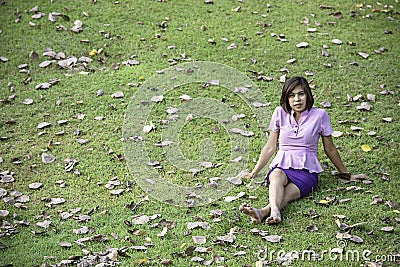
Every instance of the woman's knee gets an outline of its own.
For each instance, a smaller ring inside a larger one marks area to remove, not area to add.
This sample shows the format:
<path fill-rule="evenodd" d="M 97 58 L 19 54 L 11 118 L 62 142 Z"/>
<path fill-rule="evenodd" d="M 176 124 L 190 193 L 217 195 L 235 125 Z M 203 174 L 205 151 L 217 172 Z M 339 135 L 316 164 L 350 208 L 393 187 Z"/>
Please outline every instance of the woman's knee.
<path fill-rule="evenodd" d="M 287 177 L 284 171 L 278 168 L 275 168 L 270 174 L 269 179 L 270 183 L 283 183 L 281 184 L 286 185 L 288 182 Z"/>

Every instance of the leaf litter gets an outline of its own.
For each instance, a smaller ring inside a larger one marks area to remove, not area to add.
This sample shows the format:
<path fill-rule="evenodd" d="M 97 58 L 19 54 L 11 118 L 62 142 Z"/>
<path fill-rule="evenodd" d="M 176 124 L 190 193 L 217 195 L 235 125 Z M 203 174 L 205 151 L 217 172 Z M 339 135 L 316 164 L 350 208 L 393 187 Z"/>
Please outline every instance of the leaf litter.
<path fill-rule="evenodd" d="M 77 260 L 64 260 L 62 264 L 67 264 L 80 262 L 88 264 L 93 263 L 95 258 L 100 259 L 100 262 L 109 263 L 117 262 L 118 257 L 124 256 L 128 248 L 114 249 L 116 248 L 107 248 L 107 250 L 102 252 L 92 252 L 86 251 L 84 256 Z M 62 52 L 56 53 L 47 60 L 39 64 L 39 67 L 45 68 L 56 65 L 63 69 L 79 68 L 78 63 L 85 67 L 93 60 L 90 58 L 84 58 L 80 60 L 72 56 L 66 56 Z M 218 236 L 216 240 L 225 243 L 234 243 L 235 239 L 235 233 L 231 232 L 226 235 Z M 60 18 L 69 21 L 69 17 L 61 13 L 52 12 L 48 14 L 48 20 L 54 23 Z M 141 215 L 132 219 L 133 223 L 137 220 L 141 224 L 145 224 L 156 219 L 153 216 Z M 71 28 L 67 29 L 79 34 L 84 28 L 84 23 L 79 20 L 75 20 Z M 61 204 L 66 201 L 61 198 L 47 198 L 42 200 L 46 202 L 50 207 Z M 40 12 L 38 6 L 29 11 L 35 14 L 31 15 L 35 20 L 39 20 L 47 14 Z M 277 235 L 264 235 L 263 238 L 270 242 L 280 242 L 282 237 Z M 193 222 L 190 225 L 191 229 L 209 227 L 208 223 L 204 222 Z M 65 170 L 70 172 L 78 162 L 74 160 L 67 160 Z M 362 102 L 356 109 L 370 111 L 372 107 L 366 102 Z M 47 164 L 52 163 L 55 159 L 53 155 L 43 157 L 43 152 L 42 157 L 43 163 Z M 103 234 L 89 238 L 93 241 L 107 241 L 107 239 Z M 53 84 L 50 82 L 37 85 L 36 89 L 49 89 Z M 44 228 L 48 228 L 51 224 L 51 220 L 43 220 L 37 225 Z M 352 235 L 348 238 L 354 242 L 359 243 L 363 243 L 362 238 Z M 138 61 L 131 60 L 121 63 L 124 65 L 139 65 Z M 74 216 L 73 210 L 65 213 L 62 217 L 67 219 Z M 339 19 L 344 16 L 341 12 L 330 13 L 333 17 Z M 284 34 L 276 35 L 278 40 L 284 42 L 288 41 Z M 90 215 L 81 215 L 76 218 L 82 221 L 87 221 Z M 41 187 L 40 183 L 33 183 L 28 186 L 33 189 L 37 189 Z M 237 196 L 229 197 L 225 200 L 235 200 L 243 196 L 241 191 Z M 62 241 L 59 245 L 66 248 L 71 247 L 71 243 Z M 4 183 L 13 182 L 13 180 L 2 174 L 2 183 L 4 177 Z M 207 248 L 196 247 L 193 251 L 205 253 Z M 371 57 L 367 53 L 361 52 L 356 53 L 365 59 Z M 161 237 L 166 236 L 168 227 L 164 227 L 159 235 Z M 241 130 L 233 132 L 247 136 L 251 136 L 248 132 Z M 200 257 L 193 257 L 193 261 L 204 263 L 204 259 Z M 212 216 L 222 216 L 224 211 L 214 211 Z M 146 250 L 147 246 L 134 246 L 133 249 L 142 250 Z M 308 46 L 305 41 L 296 46 L 300 48 L 304 48 Z M 333 6 L 320 5 L 320 9 L 333 9 Z M 246 251 L 239 251 L 234 253 L 235 256 L 245 255 Z M 23 104 L 28 105 L 33 104 L 33 99 L 27 99 Z M 242 6 L 238 6 L 232 11 L 239 12 L 243 12 Z M 344 43 L 337 38 L 331 41 L 339 45 Z M 111 97 L 122 98 L 124 95 L 118 92 Z M 393 230 L 391 227 L 384 227 L 380 230 L 390 232 Z M 233 43 L 227 49 L 241 48 Z M 239 185 L 242 183 L 232 178 L 233 184 Z M 286 63 L 294 63 L 297 59 L 291 58 Z M 316 229 L 316 226 L 312 225 L 307 228 L 311 231 Z M 383 121 L 392 122 L 392 118 L 382 118 Z M 247 88 L 243 88 L 238 91 L 244 93 L 248 92 Z M 190 97 L 183 97 L 181 101 L 187 101 L 191 99 Z M 142 258 L 139 262 L 144 264 L 149 261 Z M 23 194 L 13 193 L 13 196 L 21 197 Z M 361 131 L 364 129 L 360 127 L 352 130 L 357 131 Z M 50 125 L 42 124 L 43 128 L 50 127 Z M 375 102 L 372 98 L 367 97 L 368 101 Z M 164 259 L 169 265 L 172 260 Z M 204 1 L 208 4 L 212 4 L 214 1 Z M 163 99 L 154 99 L 154 102 L 159 102 Z M 53 54 L 49 50 L 48 56 Z M 312 30 L 308 32 L 315 32 L 315 28 Z M 10 193 L 2 191 L 5 195 Z M 33 53 L 32 58 L 37 58 Z M 347 228 L 341 223 L 342 228 Z M 226 38 L 225 42 L 231 42 Z M 388 91 L 383 94 L 391 94 Z M 60 25 L 59 29 L 65 28 Z M 3 58 L 6 62 L 9 59 Z M 209 82 L 212 86 L 213 81 Z M 121 189 L 112 189 L 115 190 L 123 190 Z M 98 1 L 91 1 L 94 3 Z"/>

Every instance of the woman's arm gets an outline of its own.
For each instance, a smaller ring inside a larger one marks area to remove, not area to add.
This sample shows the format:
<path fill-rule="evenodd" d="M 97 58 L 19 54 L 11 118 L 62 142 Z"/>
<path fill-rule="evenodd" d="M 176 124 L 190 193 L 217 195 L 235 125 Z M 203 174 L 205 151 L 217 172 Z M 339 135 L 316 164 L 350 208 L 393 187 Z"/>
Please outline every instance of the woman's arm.
<path fill-rule="evenodd" d="M 252 172 L 250 173 L 245 174 L 245 177 L 249 178 L 254 177 L 260 172 L 274 154 L 276 150 L 278 140 L 279 136 L 279 131 L 277 132 L 270 131 L 270 134 L 267 142 L 263 148 L 261 152 L 258 160 Z"/>
<path fill-rule="evenodd" d="M 339 172 L 340 173 L 348 173 L 348 172 L 342 161 L 342 160 L 333 142 L 331 134 L 330 136 L 322 136 L 322 139 L 325 153 L 334 165 Z"/>

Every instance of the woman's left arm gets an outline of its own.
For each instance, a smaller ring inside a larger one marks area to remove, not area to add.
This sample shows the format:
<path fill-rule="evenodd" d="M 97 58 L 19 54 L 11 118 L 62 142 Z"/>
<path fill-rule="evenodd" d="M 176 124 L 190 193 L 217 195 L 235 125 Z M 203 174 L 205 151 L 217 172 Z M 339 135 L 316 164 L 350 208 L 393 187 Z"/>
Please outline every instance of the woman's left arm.
<path fill-rule="evenodd" d="M 331 161 L 339 172 L 340 173 L 348 173 L 347 169 L 346 168 L 343 163 L 338 151 L 333 142 L 332 137 L 331 135 L 327 136 L 322 136 L 322 140 L 325 154 L 326 154 Z"/>

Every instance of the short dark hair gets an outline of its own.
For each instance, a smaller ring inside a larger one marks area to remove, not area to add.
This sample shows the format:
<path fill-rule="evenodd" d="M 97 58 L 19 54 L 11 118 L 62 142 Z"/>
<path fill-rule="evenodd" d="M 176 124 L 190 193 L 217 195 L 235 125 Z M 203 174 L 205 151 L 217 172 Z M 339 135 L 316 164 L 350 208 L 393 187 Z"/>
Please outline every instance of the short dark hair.
<path fill-rule="evenodd" d="M 300 86 L 302 87 L 305 92 L 306 96 L 306 108 L 308 111 L 313 107 L 314 103 L 314 99 L 308 82 L 305 78 L 298 76 L 290 78 L 285 82 L 285 83 L 282 90 L 282 94 L 281 96 L 280 103 L 285 112 L 290 113 L 291 109 L 290 105 L 289 104 L 289 97 L 290 93 L 294 90 L 295 87 Z"/>

